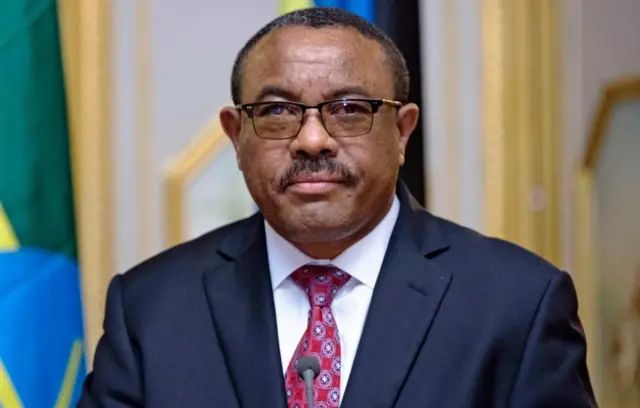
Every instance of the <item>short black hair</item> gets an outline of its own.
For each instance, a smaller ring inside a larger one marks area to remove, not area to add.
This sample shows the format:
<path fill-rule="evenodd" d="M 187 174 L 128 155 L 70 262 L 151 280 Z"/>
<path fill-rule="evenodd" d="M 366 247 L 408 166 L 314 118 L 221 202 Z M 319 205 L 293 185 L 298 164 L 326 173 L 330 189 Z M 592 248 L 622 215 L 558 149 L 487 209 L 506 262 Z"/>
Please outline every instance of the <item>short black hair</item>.
<path fill-rule="evenodd" d="M 377 41 L 383 48 L 394 76 L 394 98 L 401 102 L 408 102 L 410 82 L 410 76 L 404 56 L 393 41 L 379 28 L 357 15 L 342 9 L 327 7 L 312 7 L 291 12 L 278 17 L 267 24 L 251 37 L 238 54 L 233 67 L 231 79 L 231 93 L 234 104 L 241 104 L 241 95 L 244 64 L 249 54 L 259 41 L 270 33 L 280 28 L 300 26 L 314 28 L 337 27 L 354 28 L 365 37 Z"/>

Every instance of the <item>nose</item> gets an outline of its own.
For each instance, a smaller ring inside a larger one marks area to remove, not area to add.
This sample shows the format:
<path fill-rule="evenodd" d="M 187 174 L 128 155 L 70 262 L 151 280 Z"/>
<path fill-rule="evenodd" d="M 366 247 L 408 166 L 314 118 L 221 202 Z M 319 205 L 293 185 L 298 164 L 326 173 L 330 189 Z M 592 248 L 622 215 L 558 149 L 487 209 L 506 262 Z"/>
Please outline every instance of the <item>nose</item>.
<path fill-rule="evenodd" d="M 304 122 L 297 136 L 292 142 L 290 146 L 292 157 L 297 158 L 304 158 L 320 156 L 328 156 L 332 157 L 336 156 L 338 149 L 338 144 L 335 139 L 330 136 L 323 125 L 319 116 L 311 114 L 307 114 Z"/>

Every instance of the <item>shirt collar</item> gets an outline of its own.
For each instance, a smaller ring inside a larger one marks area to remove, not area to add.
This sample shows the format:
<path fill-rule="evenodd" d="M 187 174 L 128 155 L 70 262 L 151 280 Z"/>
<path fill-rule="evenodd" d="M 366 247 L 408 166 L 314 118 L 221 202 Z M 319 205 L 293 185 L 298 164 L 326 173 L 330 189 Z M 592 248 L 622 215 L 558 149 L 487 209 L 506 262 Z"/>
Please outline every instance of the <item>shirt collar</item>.
<path fill-rule="evenodd" d="M 381 268 L 392 232 L 398 217 L 400 204 L 397 196 L 395 196 L 391 208 L 379 224 L 366 236 L 354 244 L 333 260 L 314 259 L 303 253 L 275 231 L 265 219 L 265 225 L 266 243 L 272 286 L 274 290 L 287 279 L 293 271 L 306 264 L 330 264 L 342 270 L 362 283 L 373 289 Z"/>

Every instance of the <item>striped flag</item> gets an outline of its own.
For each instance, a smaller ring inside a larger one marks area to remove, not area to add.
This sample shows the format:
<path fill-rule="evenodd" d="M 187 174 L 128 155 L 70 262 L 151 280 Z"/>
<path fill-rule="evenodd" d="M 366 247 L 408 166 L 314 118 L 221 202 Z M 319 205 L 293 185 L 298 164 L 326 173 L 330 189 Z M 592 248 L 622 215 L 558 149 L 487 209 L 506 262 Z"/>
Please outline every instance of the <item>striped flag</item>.
<path fill-rule="evenodd" d="M 332 7 L 341 8 L 357 14 L 380 28 L 394 41 L 405 57 L 411 77 L 411 88 L 409 100 L 424 108 L 422 92 L 421 42 L 419 0 L 281 0 L 280 12 L 285 13 L 303 8 L 314 7 Z M 424 112 L 420 119 L 407 147 L 405 164 L 400 170 L 400 176 L 414 196 L 424 205 L 426 200 L 425 178 L 424 174 L 425 168 L 425 136 L 422 119 Z"/>
<path fill-rule="evenodd" d="M 83 330 L 78 266 L 76 259 L 76 241 L 66 108 L 57 13 L 55 0 L 1 0 L 0 5 L 0 144 L 0 408 L 38 407 L 72 407 L 78 397 L 84 373 Z"/>

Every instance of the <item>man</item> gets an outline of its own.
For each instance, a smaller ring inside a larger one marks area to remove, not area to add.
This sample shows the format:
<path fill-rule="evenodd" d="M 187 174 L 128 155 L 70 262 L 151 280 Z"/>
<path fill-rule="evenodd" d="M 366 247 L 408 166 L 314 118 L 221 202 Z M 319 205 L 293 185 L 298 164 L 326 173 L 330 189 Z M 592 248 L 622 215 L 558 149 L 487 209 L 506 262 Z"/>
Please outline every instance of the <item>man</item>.
<path fill-rule="evenodd" d="M 315 407 L 380 408 L 399 407 L 595 407 L 595 403 L 585 362 L 585 341 L 577 315 L 577 301 L 571 278 L 531 253 L 505 242 L 491 239 L 427 213 L 397 180 L 407 144 L 420 110 L 406 101 L 410 81 L 402 56 L 392 42 L 368 22 L 341 10 L 314 8 L 281 16 L 257 33 L 240 52 L 232 76 L 232 95 L 237 106 L 223 109 L 219 118 L 237 153 L 237 161 L 260 213 L 160 254 L 113 281 L 109 289 L 104 334 L 97 349 L 94 372 L 87 377 L 79 407 L 270 407 L 306 407 L 307 396 L 313 397 Z M 308 355 L 317 365 L 309 396 L 297 370 Z"/>

